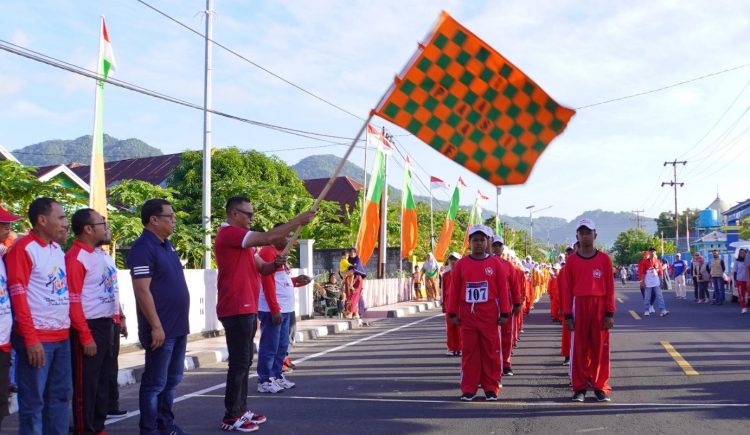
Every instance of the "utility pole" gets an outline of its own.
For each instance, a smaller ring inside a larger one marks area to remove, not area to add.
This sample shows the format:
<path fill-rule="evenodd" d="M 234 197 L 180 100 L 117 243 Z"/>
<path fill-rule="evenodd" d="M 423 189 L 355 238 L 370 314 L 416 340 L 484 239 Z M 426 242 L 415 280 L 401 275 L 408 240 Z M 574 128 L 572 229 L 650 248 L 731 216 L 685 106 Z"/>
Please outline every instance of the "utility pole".
<path fill-rule="evenodd" d="M 679 251 L 679 214 L 677 202 L 677 187 L 683 187 L 685 183 L 677 181 L 677 176 L 676 169 L 678 164 L 686 165 L 687 161 L 679 161 L 675 160 L 671 162 L 664 162 L 664 166 L 671 165 L 673 166 L 673 180 L 670 182 L 662 182 L 662 187 L 666 185 L 672 186 L 674 188 L 675 224 L 675 246 L 678 253 Z"/>
<path fill-rule="evenodd" d="M 203 156 L 202 217 L 202 228 L 204 232 L 204 257 L 203 266 L 206 270 L 211 268 L 211 196 L 212 192 L 211 181 L 211 145 L 212 121 L 211 117 L 212 95 L 212 43 L 213 25 L 212 20 L 214 11 L 212 5 L 214 0 L 206 0 L 206 9 L 205 61 L 204 78 L 204 139 Z"/>
<path fill-rule="evenodd" d="M 643 211 L 645 210 L 632 210 L 631 212 L 636 214 L 637 227 L 640 231 L 642 229 L 641 224 L 641 218 L 640 214 L 645 212 Z"/>

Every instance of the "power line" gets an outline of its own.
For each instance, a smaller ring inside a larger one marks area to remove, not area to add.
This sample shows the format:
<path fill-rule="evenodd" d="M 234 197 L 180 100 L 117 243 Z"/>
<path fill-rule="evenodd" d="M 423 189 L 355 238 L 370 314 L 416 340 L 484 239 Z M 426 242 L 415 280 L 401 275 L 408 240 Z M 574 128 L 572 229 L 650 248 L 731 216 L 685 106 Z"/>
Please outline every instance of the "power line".
<path fill-rule="evenodd" d="M 135 0 L 161 15 L 195 34 L 243 60 L 259 69 L 280 80 L 288 84 L 302 92 L 320 101 L 345 113 L 360 120 L 364 120 L 364 118 L 314 93 L 270 70 L 251 60 L 234 50 L 212 39 L 208 38 L 203 34 L 180 21 L 143 0 Z"/>
<path fill-rule="evenodd" d="M 674 216 L 675 222 L 675 245 L 679 253 L 679 212 L 677 198 L 677 187 L 684 187 L 684 182 L 677 182 L 677 165 L 681 163 L 684 167 L 687 163 L 687 161 L 679 161 L 675 159 L 674 161 L 670 162 L 664 162 L 664 168 L 668 165 L 672 165 L 673 169 L 673 180 L 669 182 L 661 182 L 662 187 L 666 185 L 672 186 L 674 189 L 674 200 L 675 212 Z"/>
<path fill-rule="evenodd" d="M 628 95 L 586 105 L 575 108 L 575 110 L 580 110 L 614 102 L 620 101 L 661 91 L 697 81 L 715 76 L 740 69 L 750 66 L 750 63 L 745 64 L 715 72 L 696 77 L 686 80 L 657 88 Z"/>
<path fill-rule="evenodd" d="M 642 229 L 641 224 L 641 218 L 640 214 L 645 212 L 643 211 L 645 210 L 632 210 L 631 212 L 636 214 L 637 227 L 639 230 Z"/>
<path fill-rule="evenodd" d="M 98 81 L 103 81 L 115 86 L 176 104 L 202 111 L 206 109 L 201 105 L 193 103 L 117 79 L 110 77 L 104 78 L 97 73 L 82 67 L 0 39 L 0 49 L 29 59 Z M 216 110 L 210 109 L 208 111 L 219 116 L 256 126 L 273 130 L 292 135 L 325 142 L 331 142 L 327 139 L 353 140 L 352 138 L 309 131 L 258 121 Z"/>

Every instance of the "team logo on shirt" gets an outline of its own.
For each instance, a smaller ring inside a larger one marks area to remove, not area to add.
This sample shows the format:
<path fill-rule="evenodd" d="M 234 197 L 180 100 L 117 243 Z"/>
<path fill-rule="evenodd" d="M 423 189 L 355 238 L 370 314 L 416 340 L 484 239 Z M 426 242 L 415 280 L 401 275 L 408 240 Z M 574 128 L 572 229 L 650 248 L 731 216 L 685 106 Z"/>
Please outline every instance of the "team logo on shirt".
<path fill-rule="evenodd" d="M 489 276 L 493 276 L 494 272 L 493 268 L 491 267 L 486 267 L 485 270 L 486 275 Z"/>
<path fill-rule="evenodd" d="M 116 269 L 110 266 L 107 266 L 101 275 L 99 286 L 103 287 L 106 292 L 111 295 L 114 291 L 114 289 L 117 284 Z"/>
<path fill-rule="evenodd" d="M 8 293 L 7 280 L 4 276 L 0 275 L 0 305 L 4 304 L 8 301 L 9 297 Z"/>
<path fill-rule="evenodd" d="M 600 269 L 594 269 L 593 272 L 593 277 L 597 279 L 601 278 L 602 277 L 602 273 Z"/>
<path fill-rule="evenodd" d="M 64 294 L 68 292 L 65 276 L 65 272 L 57 266 L 55 266 L 52 273 L 48 274 L 48 281 L 45 285 L 50 288 L 50 294 L 59 296 Z"/>

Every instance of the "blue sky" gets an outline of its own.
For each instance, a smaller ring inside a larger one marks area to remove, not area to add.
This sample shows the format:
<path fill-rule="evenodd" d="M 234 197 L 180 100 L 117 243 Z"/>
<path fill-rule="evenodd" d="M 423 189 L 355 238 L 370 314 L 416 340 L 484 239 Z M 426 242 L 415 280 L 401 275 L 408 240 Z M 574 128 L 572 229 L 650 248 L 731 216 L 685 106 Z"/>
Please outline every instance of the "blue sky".
<path fill-rule="evenodd" d="M 750 3 L 746 1 L 456 1 L 425 0 L 329 1 L 216 0 L 214 38 L 264 67 L 358 115 L 365 117 L 403 66 L 443 9 L 509 58 L 563 105 L 578 107 L 676 83 L 750 62 Z M 523 216 L 527 205 L 553 206 L 539 215 L 573 218 L 586 209 L 621 211 L 644 209 L 649 217 L 673 208 L 672 190 L 659 184 L 672 178 L 662 162 L 676 158 L 690 161 L 677 175 L 686 185 L 680 189 L 680 207 L 706 207 L 718 193 L 732 204 L 747 198 L 750 161 L 750 114 L 743 114 L 750 104 L 750 67 L 643 96 L 579 110 L 566 131 L 543 153 L 526 185 L 503 188 L 501 212 Z M 203 90 L 203 40 L 133 0 L 3 1 L 0 5 L 0 38 L 93 70 L 96 59 L 99 15 L 106 17 L 118 67 L 114 77 L 201 105 Z M 47 139 L 72 139 L 92 131 L 94 86 L 92 81 L 0 51 L 0 144 L 11 150 Z M 214 108 L 251 119 L 331 135 L 353 137 L 362 122 L 307 95 L 251 65 L 217 48 L 214 52 Z M 118 138 L 138 137 L 168 153 L 202 148 L 202 113 L 110 86 L 106 88 L 105 131 Z M 215 147 L 233 146 L 272 153 L 293 165 L 306 155 L 326 153 L 342 155 L 346 148 L 214 117 L 213 140 Z M 469 182 L 465 203 L 476 188 L 493 197 L 494 187 L 438 154 L 397 127 L 376 118 L 396 135 L 404 150 L 420 163 L 415 172 L 426 183 L 432 174 L 454 183 L 459 175 Z M 152 0 L 154 5 L 199 31 L 203 32 L 203 0 Z M 400 161 L 390 166 L 390 184 L 401 187 Z M 357 149 L 351 159 L 362 166 L 364 154 Z M 495 209 L 493 200 L 484 209 Z"/>

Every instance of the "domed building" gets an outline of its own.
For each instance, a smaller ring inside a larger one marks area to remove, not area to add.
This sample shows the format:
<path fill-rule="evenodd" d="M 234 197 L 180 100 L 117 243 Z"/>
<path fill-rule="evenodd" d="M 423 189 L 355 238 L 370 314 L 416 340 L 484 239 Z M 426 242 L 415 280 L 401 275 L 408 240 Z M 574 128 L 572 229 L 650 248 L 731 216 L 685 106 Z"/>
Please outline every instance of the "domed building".
<path fill-rule="evenodd" d="M 715 199 L 706 209 L 715 210 L 721 221 L 721 225 L 726 225 L 727 218 L 724 215 L 725 212 L 731 208 L 731 205 L 726 201 L 720 198 L 719 194 L 717 192 L 717 196 Z"/>

